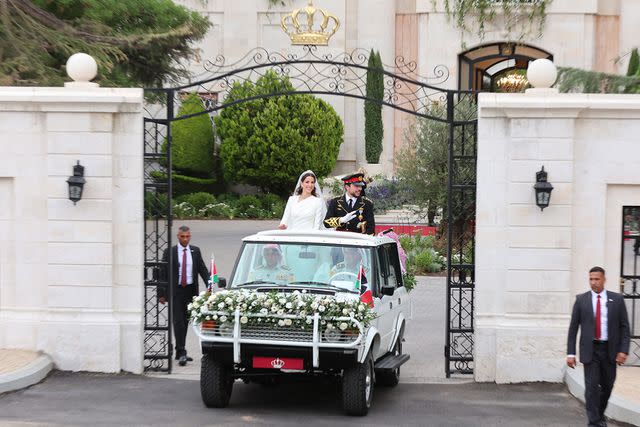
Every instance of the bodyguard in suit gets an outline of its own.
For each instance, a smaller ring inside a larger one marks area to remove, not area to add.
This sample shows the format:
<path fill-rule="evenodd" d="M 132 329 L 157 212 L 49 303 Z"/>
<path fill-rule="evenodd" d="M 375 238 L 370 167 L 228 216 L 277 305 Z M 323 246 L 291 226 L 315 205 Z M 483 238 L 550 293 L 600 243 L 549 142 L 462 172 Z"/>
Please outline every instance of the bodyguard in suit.
<path fill-rule="evenodd" d="M 174 282 L 172 307 L 174 331 L 176 343 L 176 357 L 179 361 L 180 366 L 186 365 L 187 361 L 194 360 L 186 354 L 185 343 L 188 325 L 188 304 L 192 302 L 192 298 L 199 294 L 198 274 L 206 284 L 209 278 L 209 272 L 204 262 L 199 248 L 189 244 L 192 235 L 188 226 L 180 226 L 177 236 L 179 244 L 172 247 L 174 262 L 172 272 Z M 166 293 L 159 289 L 159 300 L 163 305 L 166 301 Z M 165 250 L 163 256 L 163 261 L 168 262 L 169 251 Z"/>
<path fill-rule="evenodd" d="M 363 173 L 355 173 L 342 178 L 345 192 L 342 196 L 337 197 L 330 200 L 324 222 L 325 228 L 333 228 L 342 231 L 349 231 L 373 235 L 375 228 L 375 224 L 372 201 L 362 195 L 363 190 L 366 185 Z"/>
<path fill-rule="evenodd" d="M 625 303 L 621 294 L 605 290 L 605 270 L 600 267 L 592 267 L 589 272 L 589 280 L 591 291 L 578 295 L 574 304 L 568 333 L 567 348 L 567 365 L 573 369 L 576 364 L 576 337 L 579 327 L 581 331 L 580 342 L 580 360 L 584 366 L 585 390 L 585 403 L 589 426 L 606 426 L 605 412 L 616 377 L 616 364 L 621 365 L 626 361 L 630 344 L 630 328 Z"/>

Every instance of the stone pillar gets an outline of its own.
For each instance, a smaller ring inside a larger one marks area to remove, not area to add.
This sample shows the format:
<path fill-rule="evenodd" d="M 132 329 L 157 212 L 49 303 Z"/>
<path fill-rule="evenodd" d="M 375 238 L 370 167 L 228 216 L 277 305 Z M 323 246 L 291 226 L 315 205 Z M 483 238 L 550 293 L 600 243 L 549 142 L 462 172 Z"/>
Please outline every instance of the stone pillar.
<path fill-rule="evenodd" d="M 0 347 L 19 348 L 43 351 L 52 357 L 58 369 L 109 372 L 141 372 L 143 352 L 143 254 L 142 90 L 98 88 L 90 87 L 58 88 L 0 88 L 0 149 L 4 154 L 0 162 L 0 199 L 9 209 L 0 216 Z M 68 198 L 67 180 L 78 160 L 85 168 L 86 182 L 82 199 L 75 206 Z"/>
<path fill-rule="evenodd" d="M 602 95 L 556 94 L 542 89 L 536 93 L 514 94 L 479 94 L 477 201 L 475 337 L 475 380 L 503 383 L 535 381 L 562 382 L 565 367 L 567 327 L 575 295 L 588 290 L 588 269 L 596 264 L 607 269 L 607 288 L 616 292 L 620 267 L 621 225 L 622 206 L 638 204 L 640 197 L 640 150 L 636 136 L 640 131 L 640 95 Z M 542 211 L 535 205 L 534 192 L 535 174 L 543 165 L 554 188 L 549 206 Z"/>

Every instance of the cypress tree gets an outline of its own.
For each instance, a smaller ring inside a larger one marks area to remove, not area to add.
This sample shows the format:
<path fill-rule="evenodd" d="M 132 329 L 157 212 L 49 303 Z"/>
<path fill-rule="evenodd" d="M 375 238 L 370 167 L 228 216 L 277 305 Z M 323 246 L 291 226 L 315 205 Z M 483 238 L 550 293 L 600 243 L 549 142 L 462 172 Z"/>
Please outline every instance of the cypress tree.
<path fill-rule="evenodd" d="M 635 76 L 640 70 L 640 56 L 637 48 L 633 48 L 628 66 L 627 76 Z"/>
<path fill-rule="evenodd" d="M 379 102 L 371 101 L 365 101 L 365 155 L 368 163 L 378 163 L 382 152 L 383 131 L 382 112 L 382 106 Z M 368 66 L 366 92 L 366 98 L 382 101 L 384 93 L 384 74 L 376 70 L 384 70 L 379 52 L 375 53 L 372 48 L 368 61 Z"/>

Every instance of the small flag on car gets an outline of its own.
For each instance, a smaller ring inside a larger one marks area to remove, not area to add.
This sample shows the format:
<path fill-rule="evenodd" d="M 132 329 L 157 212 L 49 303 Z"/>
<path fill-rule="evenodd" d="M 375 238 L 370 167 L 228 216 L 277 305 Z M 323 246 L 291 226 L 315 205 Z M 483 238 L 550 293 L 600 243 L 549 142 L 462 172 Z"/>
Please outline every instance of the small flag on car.
<path fill-rule="evenodd" d="M 216 267 L 214 259 L 212 255 L 211 262 L 211 277 L 210 279 L 211 283 L 211 287 L 216 286 L 218 285 L 219 281 Z"/>
<path fill-rule="evenodd" d="M 360 290 L 361 288 L 362 282 L 362 278 L 364 275 L 364 271 L 363 266 L 361 263 L 360 266 L 355 284 L 354 286 L 355 290 Z"/>

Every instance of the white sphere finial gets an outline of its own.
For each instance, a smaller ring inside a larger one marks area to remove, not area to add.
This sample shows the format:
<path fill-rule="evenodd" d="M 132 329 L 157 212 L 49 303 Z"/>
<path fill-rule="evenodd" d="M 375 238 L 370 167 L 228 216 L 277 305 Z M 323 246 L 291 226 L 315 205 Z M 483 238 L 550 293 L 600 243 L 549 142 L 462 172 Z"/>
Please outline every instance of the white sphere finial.
<path fill-rule="evenodd" d="M 529 63 L 527 71 L 527 79 L 533 88 L 550 88 L 555 83 L 557 76 L 557 70 L 553 62 L 548 59 L 540 58 Z"/>
<path fill-rule="evenodd" d="M 65 83 L 65 86 L 75 86 L 94 87 L 99 85 L 90 82 L 97 74 L 97 63 L 93 57 L 85 53 L 75 53 L 68 58 L 66 65 L 67 74 L 75 81 Z"/>

